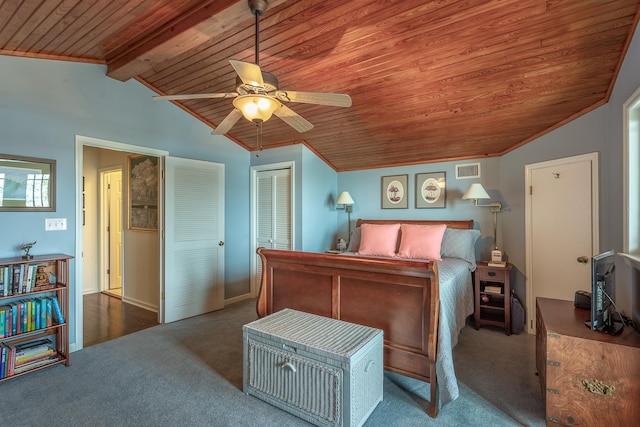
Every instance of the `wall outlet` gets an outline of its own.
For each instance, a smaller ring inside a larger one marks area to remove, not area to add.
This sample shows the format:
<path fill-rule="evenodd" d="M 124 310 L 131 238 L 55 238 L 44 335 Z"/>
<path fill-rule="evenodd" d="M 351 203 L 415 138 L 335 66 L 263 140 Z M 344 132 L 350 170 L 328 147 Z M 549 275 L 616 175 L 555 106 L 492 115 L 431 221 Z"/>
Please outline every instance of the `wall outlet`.
<path fill-rule="evenodd" d="M 45 219 L 45 231 L 57 231 L 66 230 L 67 228 L 67 222 L 66 218 L 49 218 Z"/>

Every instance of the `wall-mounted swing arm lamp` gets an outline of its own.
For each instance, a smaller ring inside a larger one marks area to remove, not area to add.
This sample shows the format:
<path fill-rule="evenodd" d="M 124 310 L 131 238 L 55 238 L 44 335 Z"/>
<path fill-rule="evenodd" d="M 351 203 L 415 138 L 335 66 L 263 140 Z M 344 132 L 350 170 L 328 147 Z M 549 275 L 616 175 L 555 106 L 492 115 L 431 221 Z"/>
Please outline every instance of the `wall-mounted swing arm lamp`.
<path fill-rule="evenodd" d="M 345 210 L 348 215 L 348 239 L 350 239 L 351 229 L 350 215 L 353 209 L 353 206 L 355 203 L 348 191 L 342 191 L 339 195 L 336 201 L 336 210 Z"/>
<path fill-rule="evenodd" d="M 492 202 L 488 204 L 478 204 L 478 200 L 491 198 L 489 195 L 480 183 L 472 183 L 462 197 L 463 200 L 472 199 L 475 207 L 490 207 L 490 209 L 493 214 L 494 238 L 494 250 L 497 250 L 497 213 L 502 210 L 502 204 L 499 202 Z"/>

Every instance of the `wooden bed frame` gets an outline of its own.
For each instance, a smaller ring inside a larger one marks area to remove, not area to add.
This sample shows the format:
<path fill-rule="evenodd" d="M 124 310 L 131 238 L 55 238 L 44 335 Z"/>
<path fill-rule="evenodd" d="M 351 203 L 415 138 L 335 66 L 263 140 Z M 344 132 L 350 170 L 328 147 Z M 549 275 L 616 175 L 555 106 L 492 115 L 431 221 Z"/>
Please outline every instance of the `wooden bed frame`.
<path fill-rule="evenodd" d="M 257 249 L 262 261 L 262 279 L 257 304 L 258 316 L 263 317 L 286 307 L 384 330 L 384 369 L 431 383 L 428 415 L 436 417 L 438 406 L 437 380 L 435 366 L 437 355 L 439 308 L 439 288 L 437 264 L 433 262 L 414 261 L 319 253 L 277 250 L 261 248 Z M 359 219 L 355 225 L 400 223 L 426 225 L 445 224 L 450 228 L 473 229 L 473 220 L 464 221 L 406 220 L 365 220 Z"/>

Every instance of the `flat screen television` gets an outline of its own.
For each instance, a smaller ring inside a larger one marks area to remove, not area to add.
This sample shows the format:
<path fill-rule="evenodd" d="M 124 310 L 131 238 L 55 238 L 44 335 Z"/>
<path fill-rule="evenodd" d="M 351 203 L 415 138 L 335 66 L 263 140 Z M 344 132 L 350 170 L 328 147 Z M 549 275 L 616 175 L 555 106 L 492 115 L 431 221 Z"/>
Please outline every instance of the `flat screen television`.
<path fill-rule="evenodd" d="M 615 304 L 615 250 L 610 250 L 600 254 L 594 255 L 591 260 L 591 312 L 590 321 L 586 322 L 587 326 L 594 330 L 614 335 L 622 331 L 624 324 L 620 315 L 617 311 Z"/>

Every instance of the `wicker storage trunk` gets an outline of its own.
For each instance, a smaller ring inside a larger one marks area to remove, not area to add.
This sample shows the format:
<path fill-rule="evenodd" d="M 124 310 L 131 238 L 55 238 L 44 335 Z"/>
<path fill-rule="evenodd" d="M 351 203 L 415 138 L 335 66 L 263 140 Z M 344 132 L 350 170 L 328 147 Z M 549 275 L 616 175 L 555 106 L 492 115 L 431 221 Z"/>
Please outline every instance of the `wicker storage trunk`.
<path fill-rule="evenodd" d="M 382 399 L 383 389 L 383 334 L 381 330 L 289 309 L 285 309 L 243 326 L 243 355 L 244 367 L 243 388 L 245 392 L 316 425 L 325 426 L 361 426 Z"/>

